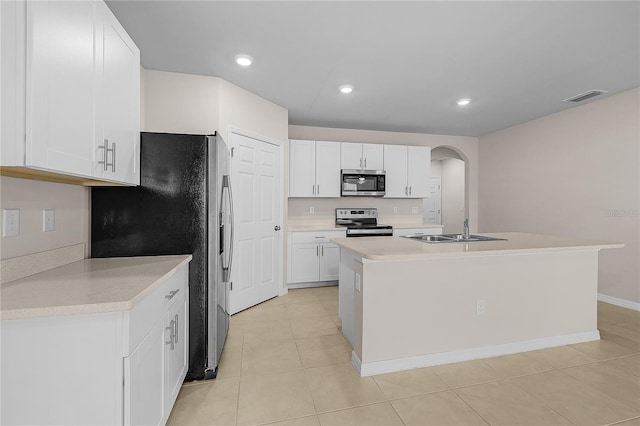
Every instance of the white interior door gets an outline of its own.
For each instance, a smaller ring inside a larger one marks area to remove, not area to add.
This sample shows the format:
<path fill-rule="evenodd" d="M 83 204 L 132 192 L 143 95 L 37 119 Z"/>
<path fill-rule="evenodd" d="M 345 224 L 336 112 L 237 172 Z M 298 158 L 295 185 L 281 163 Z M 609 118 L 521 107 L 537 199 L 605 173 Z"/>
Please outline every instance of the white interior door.
<path fill-rule="evenodd" d="M 233 152 L 231 163 L 232 169 L 232 182 L 235 206 L 234 264 L 231 275 L 232 285 L 229 298 L 229 312 L 233 314 L 278 295 L 281 284 L 282 228 L 281 147 L 268 142 L 236 133 L 231 133 Z"/>
<path fill-rule="evenodd" d="M 430 224 L 442 224 L 441 219 L 441 176 L 432 176 L 430 179 L 430 197 L 424 199 L 424 222 Z"/>

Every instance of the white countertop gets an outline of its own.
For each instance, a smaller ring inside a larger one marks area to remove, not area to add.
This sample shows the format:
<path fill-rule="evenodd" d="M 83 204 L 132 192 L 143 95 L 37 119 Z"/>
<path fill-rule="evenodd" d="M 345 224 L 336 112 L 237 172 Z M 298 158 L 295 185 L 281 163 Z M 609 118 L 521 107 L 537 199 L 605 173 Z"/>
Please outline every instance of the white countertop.
<path fill-rule="evenodd" d="M 157 256 L 85 259 L 4 284 L 0 289 L 1 294 L 0 307 L 0 318 L 4 320 L 25 318 L 83 314 L 129 310 L 183 266 L 191 260 L 192 255 L 174 255 L 172 256 Z"/>
<path fill-rule="evenodd" d="M 491 241 L 440 243 L 426 243 L 400 237 L 335 238 L 330 241 L 341 247 L 352 251 L 367 259 L 385 261 L 440 257 L 503 254 L 545 252 L 581 250 L 595 250 L 613 248 L 623 248 L 624 244 L 591 241 L 565 237 L 536 234 L 509 232 L 511 233 L 499 233 L 479 234 L 493 237 L 506 239 L 506 241 Z"/>

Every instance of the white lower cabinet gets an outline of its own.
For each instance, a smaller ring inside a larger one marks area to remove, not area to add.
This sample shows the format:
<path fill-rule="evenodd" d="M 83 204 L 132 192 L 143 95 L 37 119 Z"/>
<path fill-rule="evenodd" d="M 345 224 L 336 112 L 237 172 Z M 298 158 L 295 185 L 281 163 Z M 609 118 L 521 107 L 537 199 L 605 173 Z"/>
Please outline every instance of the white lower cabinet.
<path fill-rule="evenodd" d="M 188 325 L 188 263 L 138 303 L 130 310 L 90 314 L 7 320 L 1 321 L 2 343 L 2 401 L 1 424 L 101 424 L 150 425 L 165 424 L 187 371 Z"/>
<path fill-rule="evenodd" d="M 302 231 L 298 232 L 289 232 L 288 253 L 288 284 L 307 283 L 329 281 L 338 281 L 339 261 L 339 247 L 328 240 L 335 238 L 345 237 L 345 231 L 329 231 L 325 232 L 307 231 Z"/>

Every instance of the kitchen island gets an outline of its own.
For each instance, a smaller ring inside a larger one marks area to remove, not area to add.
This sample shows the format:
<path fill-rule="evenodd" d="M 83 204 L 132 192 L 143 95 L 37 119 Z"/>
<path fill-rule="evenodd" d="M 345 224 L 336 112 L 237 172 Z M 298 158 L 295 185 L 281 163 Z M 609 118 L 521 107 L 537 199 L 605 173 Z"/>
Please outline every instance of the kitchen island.
<path fill-rule="evenodd" d="M 580 240 L 572 238 L 522 233 L 482 234 L 505 240 L 500 241 L 429 243 L 396 237 L 342 238 L 330 240 L 340 247 L 339 296 L 339 313 L 342 320 L 342 332 L 353 346 L 352 363 L 362 376 L 502 355 L 599 339 L 597 315 L 598 252 L 602 249 L 619 248 L 624 245 Z"/>

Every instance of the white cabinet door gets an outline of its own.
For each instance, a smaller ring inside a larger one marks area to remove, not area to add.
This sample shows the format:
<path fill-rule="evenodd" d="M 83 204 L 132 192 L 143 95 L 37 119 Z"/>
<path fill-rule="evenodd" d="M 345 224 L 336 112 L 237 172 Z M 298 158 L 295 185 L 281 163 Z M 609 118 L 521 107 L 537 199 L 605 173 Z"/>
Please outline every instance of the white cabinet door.
<path fill-rule="evenodd" d="M 102 36 L 95 29 L 99 3 L 92 1 L 28 2 L 27 3 L 26 70 L 26 138 L 25 165 L 38 168 L 89 177 L 94 175 L 94 131 L 97 73 L 94 59 L 96 55 L 97 38 Z"/>
<path fill-rule="evenodd" d="M 316 197 L 340 197 L 341 178 L 340 173 L 340 143 L 317 141 L 315 144 L 315 177 L 316 189 L 315 193 Z"/>
<path fill-rule="evenodd" d="M 102 80 L 99 107 L 103 119 L 96 122 L 102 123 L 102 133 L 98 126 L 97 145 L 108 147 L 98 149 L 98 156 L 107 155 L 106 165 L 102 156 L 98 161 L 103 160 L 103 164 L 96 164 L 96 176 L 115 181 L 134 184 L 139 184 L 139 125 L 140 59 L 139 50 L 106 5 L 101 4 L 104 13 L 103 30 L 103 40 L 102 51 Z"/>
<path fill-rule="evenodd" d="M 166 398 L 165 407 L 172 407 L 175 401 L 182 384 L 186 373 L 188 360 L 187 355 L 188 346 L 187 307 L 187 300 L 183 293 L 175 302 L 168 311 L 165 321 L 165 380 Z"/>
<path fill-rule="evenodd" d="M 386 175 L 386 183 L 385 198 L 405 198 L 408 196 L 407 173 L 407 146 L 399 145 L 384 145 L 384 160 Z"/>
<path fill-rule="evenodd" d="M 323 243 L 320 247 L 320 253 L 319 278 L 320 281 L 331 281 L 340 279 L 339 277 L 340 247 L 332 243 Z"/>
<path fill-rule="evenodd" d="M 315 243 L 300 243 L 291 245 L 291 275 L 288 281 L 292 283 L 312 282 L 319 281 L 319 244 Z"/>
<path fill-rule="evenodd" d="M 407 157 L 407 166 L 408 174 L 407 183 L 409 187 L 409 198 L 426 198 L 430 196 L 430 148 L 422 146 L 408 146 Z"/>
<path fill-rule="evenodd" d="M 383 145 L 379 144 L 370 144 L 366 143 L 362 145 L 363 168 L 369 170 L 384 170 L 384 160 Z"/>
<path fill-rule="evenodd" d="M 290 157 L 289 160 L 290 169 L 289 174 L 289 197 L 314 197 L 316 190 L 315 182 L 316 164 L 316 154 L 315 141 L 299 140 L 291 140 L 289 148 Z"/>
<path fill-rule="evenodd" d="M 362 147 L 362 143 L 346 143 L 344 142 L 340 144 L 341 146 L 341 153 L 340 157 L 341 169 L 363 169 Z"/>
<path fill-rule="evenodd" d="M 132 353 L 124 360 L 125 376 L 124 385 L 125 389 L 124 404 L 124 425 L 156 425 L 161 424 L 164 418 L 165 406 L 165 382 L 164 371 L 165 337 L 164 320 L 159 320 L 153 328 Z"/>

